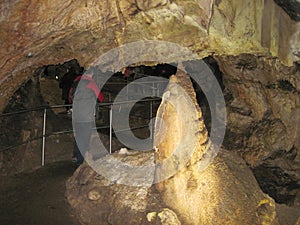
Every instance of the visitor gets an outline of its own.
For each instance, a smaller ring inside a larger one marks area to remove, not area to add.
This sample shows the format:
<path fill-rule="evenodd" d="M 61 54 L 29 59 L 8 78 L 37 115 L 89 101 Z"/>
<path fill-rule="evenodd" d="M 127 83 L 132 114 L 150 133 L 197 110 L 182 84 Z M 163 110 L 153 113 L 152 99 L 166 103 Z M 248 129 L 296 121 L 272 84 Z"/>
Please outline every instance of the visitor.
<path fill-rule="evenodd" d="M 62 90 L 62 95 L 61 97 L 63 101 L 64 99 L 64 103 L 66 106 L 66 112 L 70 114 L 71 113 L 71 109 L 72 107 L 70 106 L 71 102 L 69 100 L 69 92 L 75 78 L 77 76 L 76 71 L 73 67 L 70 67 L 67 71 L 67 73 L 61 78 L 59 82 L 59 86 Z"/>
<path fill-rule="evenodd" d="M 73 106 L 73 128 L 76 141 L 75 140 L 73 152 L 76 159 L 76 167 L 82 164 L 84 160 L 85 154 L 89 151 L 90 147 L 90 142 L 92 130 L 96 130 L 94 126 L 96 105 L 96 101 L 103 102 L 104 100 L 104 96 L 101 92 L 93 77 L 96 73 L 96 69 L 92 66 L 84 75 L 76 77 L 74 84 L 76 81 L 75 89 L 72 89 L 69 91 L 74 92 L 69 94 L 69 96 L 72 96 Z"/>

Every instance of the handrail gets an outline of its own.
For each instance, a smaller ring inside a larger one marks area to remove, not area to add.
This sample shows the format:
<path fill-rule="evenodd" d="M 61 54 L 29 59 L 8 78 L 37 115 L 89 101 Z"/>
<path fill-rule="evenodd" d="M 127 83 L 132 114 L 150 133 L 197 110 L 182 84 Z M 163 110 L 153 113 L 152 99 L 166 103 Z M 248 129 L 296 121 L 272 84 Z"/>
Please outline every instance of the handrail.
<path fill-rule="evenodd" d="M 26 109 L 27 110 L 22 110 L 14 112 L 5 113 L 1 113 L 0 116 L 1 117 L 9 116 L 14 115 L 30 112 L 44 110 L 45 108 L 48 109 L 57 108 L 61 108 L 65 107 L 72 106 L 72 104 L 66 104 L 62 105 L 54 105 L 52 106 L 46 105 L 34 108 Z"/>
<path fill-rule="evenodd" d="M 62 108 L 70 106 L 72 106 L 72 104 L 62 104 L 60 105 L 51 105 L 53 106 L 46 105 L 34 108 L 27 109 L 14 112 L 4 113 L 0 114 L 0 117 L 10 116 L 24 113 L 43 110 L 46 108 L 47 109 Z M 140 99 L 133 100 L 121 101 L 117 102 L 113 102 L 97 103 L 99 107 L 115 105 L 121 104 L 136 103 L 137 101 L 139 102 L 143 102 L 160 100 L 160 98 L 156 97 L 155 98 L 149 99 L 144 99 L 138 100 Z"/>
<path fill-rule="evenodd" d="M 160 80 L 156 80 L 158 81 L 143 81 L 141 82 L 137 81 L 133 84 L 138 85 L 143 84 L 147 84 L 151 83 L 149 84 L 158 83 L 166 83 L 169 81 Z M 103 86 L 108 85 L 123 85 L 127 83 L 125 82 L 108 82 Z M 128 83 L 129 85 L 132 81 Z"/>
<path fill-rule="evenodd" d="M 0 152 L 4 152 L 14 148 L 16 148 L 25 144 L 27 144 L 33 141 L 38 140 L 43 138 L 42 134 L 41 136 L 36 137 L 17 144 L 15 145 L 10 146 L 3 149 L 0 149 Z M 45 137 L 49 137 L 57 135 L 67 134 L 69 133 L 73 133 L 73 129 L 71 130 L 67 130 L 55 132 L 49 133 L 51 134 L 46 134 Z M 147 126 L 149 125 L 145 125 L 143 126 L 135 127 L 131 128 L 132 131 L 133 130 L 143 128 L 149 127 Z M 96 130 L 104 129 L 108 129 L 110 127 L 108 126 L 99 126 L 101 127 L 96 127 Z M 121 131 L 112 131 L 112 133 L 116 133 L 121 132 Z M 131 129 L 125 129 L 121 130 L 124 131 L 129 130 Z"/>
<path fill-rule="evenodd" d="M 44 110 L 43 135 L 33 138 L 30 139 L 15 145 L 10 146 L 3 149 L 0 149 L 0 152 L 4 152 L 9 150 L 29 143 L 36 140 L 42 139 L 44 143 L 46 137 L 49 137 L 54 135 L 58 135 L 70 133 L 73 133 L 73 129 L 71 130 L 67 130 L 55 132 L 49 133 L 51 134 L 46 134 L 45 129 L 46 124 L 45 117 L 45 113 L 48 109 L 59 108 L 63 108 L 67 106 L 73 106 L 70 104 L 64 104 L 60 105 L 53 105 L 51 106 L 47 105 L 29 109 L 17 111 L 17 112 L 6 113 L 0 114 L 0 118 L 2 117 L 15 115 L 24 113 L 29 112 Z M 138 100 L 140 99 L 126 101 L 114 102 L 98 103 L 98 106 L 101 107 L 109 106 L 110 109 L 114 105 L 118 105 L 131 103 L 142 102 L 150 102 L 150 108 L 152 112 L 152 101 L 156 101 L 161 99 L 157 97 L 153 97 L 149 99 L 150 98 Z M 117 131 L 113 131 L 110 123 L 110 126 L 105 126 L 95 127 L 94 129 L 98 130 L 101 129 L 110 129 L 110 140 L 112 136 L 112 133 L 116 133 L 128 130 L 133 130 L 148 127 L 148 125 L 145 125 Z M 44 153 L 45 143 L 44 145 L 43 143 L 42 156 L 42 165 L 44 165 Z M 111 139 L 110 141 L 110 154 L 111 152 Z M 150 118 L 152 115 L 150 111 L 150 113 Z M 112 116 L 109 117 L 112 119 Z"/>

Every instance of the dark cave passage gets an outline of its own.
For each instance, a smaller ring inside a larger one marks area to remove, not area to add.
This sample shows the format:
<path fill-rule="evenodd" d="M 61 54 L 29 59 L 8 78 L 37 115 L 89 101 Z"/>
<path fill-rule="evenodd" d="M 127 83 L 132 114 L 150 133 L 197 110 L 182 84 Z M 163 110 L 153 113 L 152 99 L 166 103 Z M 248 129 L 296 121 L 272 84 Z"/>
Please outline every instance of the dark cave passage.
<path fill-rule="evenodd" d="M 13 149 L 2 153 L 8 164 L 7 172 L 13 171 L 17 166 L 19 160 L 24 157 L 30 159 L 26 166 L 28 168 L 39 165 L 41 142 L 35 140 L 41 137 L 43 111 L 37 111 L 6 118 L 1 118 L 1 125 L 2 129 L 0 135 L 4 149 L 18 143 L 31 143 L 25 147 Z M 59 86 L 59 81 L 67 73 L 67 69 L 71 67 L 84 71 L 76 59 L 57 65 L 49 65 L 40 69 L 44 71 L 42 76 L 35 76 L 21 87 L 14 95 L 6 108 L 5 113 L 14 112 L 49 105 L 64 104 Z M 297 157 L 297 149 L 293 148 L 287 155 L 284 151 L 277 151 L 259 165 L 251 168 L 262 190 L 273 198 L 277 203 L 295 206 L 299 194 L 299 187 L 297 175 L 284 167 L 277 165 L 279 160 L 287 165 Z M 52 152 L 47 158 L 51 159 L 49 163 L 71 159 L 73 140 L 71 117 L 63 108 L 48 109 L 47 133 L 69 130 L 69 133 L 47 139 L 47 152 Z M 129 76 L 125 78 L 123 72 L 114 73 L 104 86 L 103 90 L 107 102 L 114 101 L 115 97 L 121 90 L 132 82 L 144 77 L 154 76 L 169 79 L 170 75 L 176 73 L 176 65 L 158 64 L 154 66 L 143 66 L 129 67 Z M 136 137 L 143 139 L 149 138 L 152 132 L 148 122 L 154 117 L 161 101 L 157 99 L 151 107 L 151 114 L 149 104 L 143 101 L 154 100 L 150 97 L 140 99 L 132 108 L 130 112 L 130 129 Z M 225 100 L 231 114 L 240 114 L 250 118 L 252 112 L 248 110 L 243 101 L 241 105 L 235 105 L 234 86 L 232 80 L 226 80 L 226 74 L 224 75 L 219 66 L 219 61 L 211 57 L 203 59 L 211 69 L 223 92 Z M 280 120 L 265 120 L 262 122 L 254 121 L 248 128 L 246 137 L 250 138 L 254 135 L 264 134 L 269 127 L 279 133 L 285 129 Z M 224 142 L 225 149 L 249 148 L 244 140 L 245 136 L 241 135 L 239 128 L 234 127 L 231 122 L 227 128 L 227 133 Z M 204 93 L 196 82 L 192 80 L 198 103 L 203 113 L 205 124 L 210 134 L 212 112 Z M 95 124 L 100 127 L 106 126 L 106 128 L 98 130 L 101 139 L 108 149 L 109 143 L 109 130 L 107 126 L 109 123 L 108 108 L 100 107 L 99 116 Z M 266 85 L 266 90 L 280 90 L 286 92 L 297 93 L 296 89 L 289 80 L 280 80 L 276 83 Z M 113 152 L 127 146 L 119 142 L 113 134 Z M 239 60 L 234 68 L 241 69 Z M 246 158 L 245 153 L 240 154 Z M 255 70 L 252 66 L 250 70 Z M 22 170 L 21 166 L 18 170 Z"/>

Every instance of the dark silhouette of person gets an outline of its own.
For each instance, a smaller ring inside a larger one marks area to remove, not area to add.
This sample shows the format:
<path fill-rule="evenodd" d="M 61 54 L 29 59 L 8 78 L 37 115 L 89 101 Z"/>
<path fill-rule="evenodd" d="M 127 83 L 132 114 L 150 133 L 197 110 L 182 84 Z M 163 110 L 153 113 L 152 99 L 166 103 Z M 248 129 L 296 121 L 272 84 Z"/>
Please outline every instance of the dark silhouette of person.
<path fill-rule="evenodd" d="M 75 68 L 71 67 L 70 67 L 67 72 L 61 79 L 59 82 L 59 86 L 62 90 L 62 95 L 61 97 L 63 101 L 64 99 L 64 104 L 69 105 L 67 104 L 71 104 L 71 102 L 69 100 L 69 93 L 71 86 L 72 88 L 73 81 L 76 77 L 78 74 L 78 73 Z M 66 106 L 67 113 L 72 107 L 70 106 Z"/>

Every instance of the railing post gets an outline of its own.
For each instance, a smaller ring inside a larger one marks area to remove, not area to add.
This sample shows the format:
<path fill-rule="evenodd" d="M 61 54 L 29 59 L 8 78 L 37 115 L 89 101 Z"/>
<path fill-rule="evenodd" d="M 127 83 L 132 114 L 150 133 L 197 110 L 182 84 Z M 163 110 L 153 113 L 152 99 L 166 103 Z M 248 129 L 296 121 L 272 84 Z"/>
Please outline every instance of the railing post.
<path fill-rule="evenodd" d="M 44 166 L 45 164 L 45 146 L 46 130 L 46 124 L 47 110 L 48 109 L 44 108 L 43 124 L 43 133 L 42 146 L 42 150 L 41 165 Z"/>
<path fill-rule="evenodd" d="M 95 111 L 96 116 L 96 120 L 99 120 L 100 116 L 100 112 L 99 108 L 100 106 L 98 105 L 100 105 L 97 101 L 96 104 L 96 111 L 95 109 L 96 113 Z"/>
<path fill-rule="evenodd" d="M 129 100 L 128 94 L 129 92 L 128 83 L 128 79 L 126 79 L 126 99 Z"/>
<path fill-rule="evenodd" d="M 150 116 L 149 114 L 150 118 L 149 117 L 150 121 L 150 125 L 149 123 L 150 129 L 150 137 L 152 141 L 152 148 L 153 146 L 153 131 L 154 133 L 153 124 L 153 119 L 152 121 L 153 113 L 153 102 L 151 98 L 150 103 L 150 108 L 149 106 Z"/>
<path fill-rule="evenodd" d="M 109 116 L 109 126 L 110 124 L 109 129 L 109 151 L 111 155 L 112 151 L 112 105 L 110 105 Z"/>
<path fill-rule="evenodd" d="M 154 81 L 152 83 L 152 97 L 155 96 L 155 92 Z"/>

